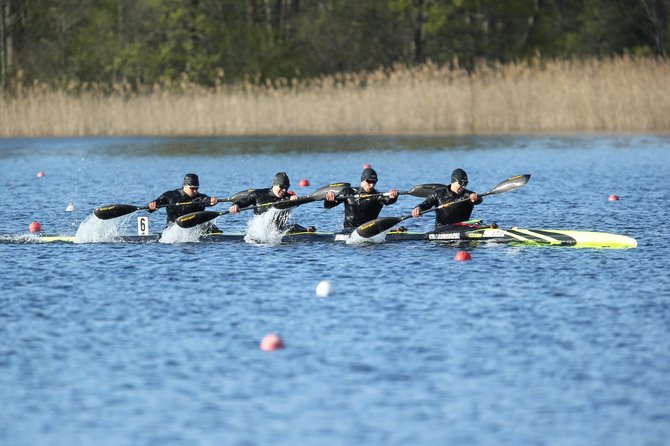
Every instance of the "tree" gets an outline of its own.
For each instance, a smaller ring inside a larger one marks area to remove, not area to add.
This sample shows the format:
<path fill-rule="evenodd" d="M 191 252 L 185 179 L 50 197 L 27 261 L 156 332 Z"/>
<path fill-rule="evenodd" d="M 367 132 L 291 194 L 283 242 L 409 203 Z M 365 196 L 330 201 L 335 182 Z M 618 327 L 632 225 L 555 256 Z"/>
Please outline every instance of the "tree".
<path fill-rule="evenodd" d="M 504 62 L 534 58 L 539 54 L 545 57 L 604 57 L 626 53 L 668 56 L 670 0 L 312 0 L 308 2 L 295 0 L 0 0 L 0 88 L 20 84 L 14 80 L 24 75 L 26 82 L 43 81 L 53 85 L 76 85 L 94 83 L 109 86 L 122 81 L 139 88 L 143 84 L 164 83 L 178 85 L 182 79 L 204 85 L 214 85 L 223 81 L 233 83 L 246 79 L 261 83 L 268 79 L 306 77 L 390 67 L 396 64 L 415 65 L 431 60 L 439 65 L 457 60 L 461 66 L 472 67 L 481 61 Z"/>

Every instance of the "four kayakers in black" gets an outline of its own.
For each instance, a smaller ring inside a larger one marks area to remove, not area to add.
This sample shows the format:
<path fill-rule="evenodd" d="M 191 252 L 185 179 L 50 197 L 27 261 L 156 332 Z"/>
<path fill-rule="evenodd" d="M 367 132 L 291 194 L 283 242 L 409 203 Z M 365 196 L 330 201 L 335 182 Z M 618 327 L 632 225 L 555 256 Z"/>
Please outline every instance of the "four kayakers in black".
<path fill-rule="evenodd" d="M 331 191 L 325 195 L 324 208 L 329 209 L 345 202 L 345 214 L 343 226 L 346 232 L 377 218 L 383 206 L 394 204 L 397 200 L 398 192 L 395 188 L 383 195 L 374 188 L 379 178 L 373 168 L 367 168 L 362 171 L 360 187 L 356 188 L 352 187 L 345 188 L 336 194 Z M 468 176 L 463 169 L 457 168 L 452 173 L 450 186 L 434 192 L 412 210 L 412 217 L 419 217 L 423 211 L 449 203 L 454 204 L 435 210 L 436 231 L 442 226 L 469 220 L 474 206 L 483 202 L 477 193 L 464 188 L 468 183 Z M 199 179 L 196 174 L 190 173 L 185 175 L 182 187 L 174 190 L 167 191 L 148 205 L 150 213 L 165 205 L 167 213 L 166 227 L 174 223 L 178 217 L 194 212 L 204 211 L 207 206 L 212 206 L 218 203 L 218 198 L 199 193 Z M 291 183 L 286 172 L 280 172 L 275 175 L 272 187 L 252 190 L 248 195 L 232 204 L 229 209 L 230 214 L 236 214 L 243 208 L 254 206 L 254 214 L 260 214 L 267 212 L 273 203 L 288 200 L 297 200 L 298 196 L 287 193 Z M 314 228 L 288 224 L 290 209 L 277 211 L 272 221 L 278 230 L 292 232 L 315 232 Z M 207 232 L 219 232 L 218 228 L 210 223 Z"/>
<path fill-rule="evenodd" d="M 361 183 L 359 188 L 348 187 L 343 189 L 338 193 L 328 192 L 325 197 L 324 206 L 327 210 L 345 202 L 345 214 L 343 226 L 345 230 L 353 229 L 378 217 L 383 206 L 392 204 L 397 201 L 398 193 L 397 189 L 391 189 L 387 195 L 383 195 L 375 189 L 378 178 L 376 171 L 371 168 L 365 168 L 361 175 Z"/>
<path fill-rule="evenodd" d="M 274 178 L 272 188 L 255 189 L 245 197 L 235 202 L 230 206 L 229 211 L 232 214 L 237 214 L 243 208 L 255 206 L 254 213 L 258 215 L 265 213 L 270 209 L 272 203 L 289 200 L 297 200 L 298 196 L 289 194 L 290 181 L 288 175 L 284 172 L 278 172 Z M 288 222 L 291 211 L 287 209 L 276 212 L 272 221 L 276 229 L 280 231 L 297 232 L 314 232 L 315 228 L 311 226 L 307 228 L 296 224 L 289 225 Z"/>
<path fill-rule="evenodd" d="M 468 183 L 468 177 L 466 173 L 463 169 L 458 168 L 453 171 L 451 178 L 451 183 L 448 188 L 439 189 L 434 192 L 421 203 L 412 210 L 412 217 L 419 217 L 421 212 L 448 203 L 455 203 L 444 208 L 437 209 L 435 212 L 435 221 L 436 231 L 442 226 L 469 220 L 474 206 L 483 202 L 482 198 L 475 192 L 465 189 L 465 187 Z"/>
<path fill-rule="evenodd" d="M 218 198 L 208 196 L 199 192 L 199 176 L 193 173 L 187 173 L 184 178 L 182 187 L 177 189 L 164 192 L 161 196 L 148 204 L 149 213 L 155 212 L 158 208 L 166 205 L 167 218 L 166 227 L 174 223 L 178 217 L 194 212 L 204 211 L 207 206 L 212 206 L 218 203 Z M 208 228 L 208 232 L 218 232 L 218 228 L 211 224 Z M 188 204 L 179 204 L 181 203 L 190 203 Z"/>

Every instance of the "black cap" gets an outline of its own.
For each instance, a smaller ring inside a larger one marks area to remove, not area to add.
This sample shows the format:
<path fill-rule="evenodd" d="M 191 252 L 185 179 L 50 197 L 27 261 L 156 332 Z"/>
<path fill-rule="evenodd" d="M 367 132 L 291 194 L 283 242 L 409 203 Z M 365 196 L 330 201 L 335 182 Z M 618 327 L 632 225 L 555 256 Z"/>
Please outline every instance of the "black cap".
<path fill-rule="evenodd" d="M 361 176 L 361 181 L 365 181 L 369 180 L 376 183 L 378 180 L 377 174 L 375 170 L 371 168 L 368 167 L 363 170 Z"/>
<path fill-rule="evenodd" d="M 199 187 L 199 180 L 198 175 L 197 175 L 193 173 L 189 173 L 185 175 L 183 184 L 186 185 L 195 187 Z"/>
<path fill-rule="evenodd" d="M 451 178 L 451 182 L 457 182 L 462 185 L 467 185 L 468 181 L 468 177 L 466 172 L 462 169 L 458 168 L 452 172 Z"/>
<path fill-rule="evenodd" d="M 290 187 L 290 183 L 288 175 L 284 172 L 279 172 L 274 176 L 273 185 L 273 186 L 276 185 L 281 186 L 286 188 Z"/>

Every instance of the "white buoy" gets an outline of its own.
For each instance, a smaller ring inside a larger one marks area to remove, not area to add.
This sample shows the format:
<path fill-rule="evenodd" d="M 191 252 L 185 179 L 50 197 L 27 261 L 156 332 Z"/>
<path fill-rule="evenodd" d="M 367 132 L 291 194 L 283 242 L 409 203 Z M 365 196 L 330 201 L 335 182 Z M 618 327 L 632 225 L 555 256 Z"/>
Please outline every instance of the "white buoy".
<path fill-rule="evenodd" d="M 70 212 L 74 211 L 74 204 L 71 202 L 69 202 L 65 210 L 66 212 Z"/>
<path fill-rule="evenodd" d="M 333 294 L 334 290 L 334 288 L 331 282 L 326 280 L 322 280 L 324 281 L 319 282 L 317 286 L 316 287 L 316 293 L 318 297 L 327 297 L 332 294 Z"/>

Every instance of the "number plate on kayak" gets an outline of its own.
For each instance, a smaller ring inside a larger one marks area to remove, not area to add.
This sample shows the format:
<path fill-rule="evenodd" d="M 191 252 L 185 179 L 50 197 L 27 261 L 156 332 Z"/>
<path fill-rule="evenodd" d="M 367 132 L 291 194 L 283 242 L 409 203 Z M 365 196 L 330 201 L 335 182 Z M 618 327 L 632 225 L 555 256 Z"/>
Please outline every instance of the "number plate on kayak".
<path fill-rule="evenodd" d="M 137 222 L 137 231 L 138 235 L 149 235 L 149 221 L 148 217 L 144 216 L 140 217 L 138 217 Z"/>

